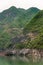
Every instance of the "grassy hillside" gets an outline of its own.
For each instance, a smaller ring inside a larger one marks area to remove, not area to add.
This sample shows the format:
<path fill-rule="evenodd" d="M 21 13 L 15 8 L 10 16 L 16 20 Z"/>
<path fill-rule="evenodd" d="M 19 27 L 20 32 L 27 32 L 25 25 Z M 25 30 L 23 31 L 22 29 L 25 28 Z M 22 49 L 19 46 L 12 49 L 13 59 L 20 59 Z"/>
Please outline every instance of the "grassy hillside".
<path fill-rule="evenodd" d="M 24 33 L 30 37 L 30 40 L 28 40 L 28 43 L 27 43 L 29 47 L 32 48 L 36 48 L 41 49 L 39 48 L 43 49 L 43 10 L 41 11 L 28 23 L 24 29 Z M 30 45 L 31 46 L 29 46 L 29 45 Z"/>
<path fill-rule="evenodd" d="M 17 8 L 13 6 L 10 8 L 0 13 L 0 48 L 8 48 L 11 47 L 12 48 L 15 45 L 15 43 L 17 43 L 17 40 L 18 40 L 18 43 L 21 43 L 20 41 L 22 41 L 23 39 L 27 39 L 24 37 L 24 35 L 23 35 L 23 29 L 28 22 L 39 12 L 39 9 L 36 8 L 31 8 L 27 10 L 21 9 L 20 8 Z M 15 41 L 16 40 L 16 41 Z M 15 41 L 15 42 L 14 41 Z"/>

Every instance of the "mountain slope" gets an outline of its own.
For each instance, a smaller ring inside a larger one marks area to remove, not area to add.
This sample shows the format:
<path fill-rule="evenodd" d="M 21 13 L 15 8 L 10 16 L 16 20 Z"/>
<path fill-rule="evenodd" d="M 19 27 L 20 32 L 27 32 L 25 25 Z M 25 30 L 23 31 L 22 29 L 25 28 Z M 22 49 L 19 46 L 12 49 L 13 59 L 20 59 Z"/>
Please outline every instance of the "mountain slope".
<path fill-rule="evenodd" d="M 37 48 L 41 49 L 39 48 L 43 49 L 43 10 L 39 12 L 30 22 L 31 23 L 28 23 L 24 29 L 24 33 L 28 35 L 30 38 L 30 40 L 28 44 L 30 44 L 30 48 Z"/>
<path fill-rule="evenodd" d="M 9 8 L 10 9 L 4 10 L 4 11 L 0 13 L 0 21 L 6 18 L 7 17 L 14 17 L 18 16 L 24 12 L 22 11 L 26 11 L 25 10 L 21 11 L 15 7 L 13 6 Z"/>
<path fill-rule="evenodd" d="M 10 24 L 10 28 L 12 26 L 13 27 L 17 27 L 18 28 L 26 26 L 24 25 L 26 24 L 38 13 L 39 9 L 33 7 L 27 10 L 22 9 L 14 7 L 13 5 L 12 7 L 6 10 L 1 13 L 0 14 L 0 23 L 3 24 Z"/>
<path fill-rule="evenodd" d="M 22 25 L 21 26 L 21 27 L 25 27 L 26 23 L 27 25 L 28 23 L 39 11 L 39 9 L 34 7 L 30 7 L 32 8 L 27 9 L 23 15 L 22 13 L 22 17 L 21 15 L 17 20 L 16 18 L 16 21 L 20 21 Z"/>
<path fill-rule="evenodd" d="M 13 46 L 15 43 L 16 42 L 17 44 L 17 39 L 22 41 L 23 39 L 24 38 L 25 40 L 23 33 L 23 29 L 28 22 L 39 12 L 39 9 L 35 8 L 31 8 L 27 10 L 22 9 L 14 7 L 13 5 L 12 7 L 0 13 L 0 48 L 4 48 L 13 47 Z M 14 43 L 13 42 L 12 40 L 15 40 L 16 39 L 16 40 Z M 21 41 L 18 42 L 19 44 L 20 42 Z M 20 39 L 21 37 L 22 39 Z M 37 11 L 36 12 L 36 10 L 37 10 Z"/>

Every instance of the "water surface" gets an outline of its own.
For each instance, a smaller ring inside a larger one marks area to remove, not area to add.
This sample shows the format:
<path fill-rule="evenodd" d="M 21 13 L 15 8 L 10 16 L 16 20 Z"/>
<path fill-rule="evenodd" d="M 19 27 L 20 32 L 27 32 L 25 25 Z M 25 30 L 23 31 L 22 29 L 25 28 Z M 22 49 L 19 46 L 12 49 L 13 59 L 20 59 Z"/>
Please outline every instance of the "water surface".
<path fill-rule="evenodd" d="M 29 58 L 25 57 L 26 56 L 22 57 L 16 57 L 12 56 L 14 57 L 0 57 L 0 65 L 43 65 L 43 58 L 31 58 L 33 57 Z"/>

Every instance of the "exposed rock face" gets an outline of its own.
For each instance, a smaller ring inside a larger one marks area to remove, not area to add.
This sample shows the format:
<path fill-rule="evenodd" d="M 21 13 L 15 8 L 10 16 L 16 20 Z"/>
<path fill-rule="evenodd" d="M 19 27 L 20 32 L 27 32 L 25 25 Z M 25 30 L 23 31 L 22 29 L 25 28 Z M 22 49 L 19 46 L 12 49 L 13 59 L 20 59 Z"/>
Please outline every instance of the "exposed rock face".
<path fill-rule="evenodd" d="M 43 57 L 43 50 L 38 51 L 40 52 L 41 57 Z"/>
<path fill-rule="evenodd" d="M 32 52 L 32 56 L 34 59 L 38 59 L 39 58 L 40 60 L 41 56 L 41 55 L 39 51 L 35 49 L 33 49 Z"/>
<path fill-rule="evenodd" d="M 24 49 L 20 50 L 19 54 L 22 55 L 27 55 L 31 53 L 31 50 L 29 49 Z"/>
<path fill-rule="evenodd" d="M 21 43 L 26 42 L 24 41 L 28 39 L 28 36 L 20 35 L 18 36 L 14 38 L 13 37 L 11 41 L 14 43 Z"/>
<path fill-rule="evenodd" d="M 39 34 L 36 32 L 28 32 L 30 33 L 26 34 L 31 40 L 31 41 L 35 39 L 35 37 Z"/>
<path fill-rule="evenodd" d="M 21 55 L 25 56 L 29 55 L 27 56 L 31 55 L 33 57 L 40 57 L 38 58 L 43 57 L 43 51 L 42 50 L 40 51 L 36 49 L 27 49 L 23 48 L 25 49 L 20 49 L 10 50 L 5 53 L 6 56 L 17 55 Z"/>

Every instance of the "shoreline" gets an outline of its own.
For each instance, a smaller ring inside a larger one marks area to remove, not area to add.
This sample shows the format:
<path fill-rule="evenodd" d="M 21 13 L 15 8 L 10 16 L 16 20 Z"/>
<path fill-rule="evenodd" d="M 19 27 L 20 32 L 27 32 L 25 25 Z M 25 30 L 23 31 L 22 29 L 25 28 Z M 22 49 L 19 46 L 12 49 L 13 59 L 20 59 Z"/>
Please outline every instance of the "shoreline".
<path fill-rule="evenodd" d="M 43 48 L 42 50 L 34 49 L 28 49 L 25 48 L 21 49 L 16 49 L 12 50 L 0 51 L 0 56 L 11 56 L 15 55 L 14 56 L 16 55 L 21 56 L 19 55 L 26 56 L 32 55 L 35 56 L 39 56 L 43 57 Z"/>

